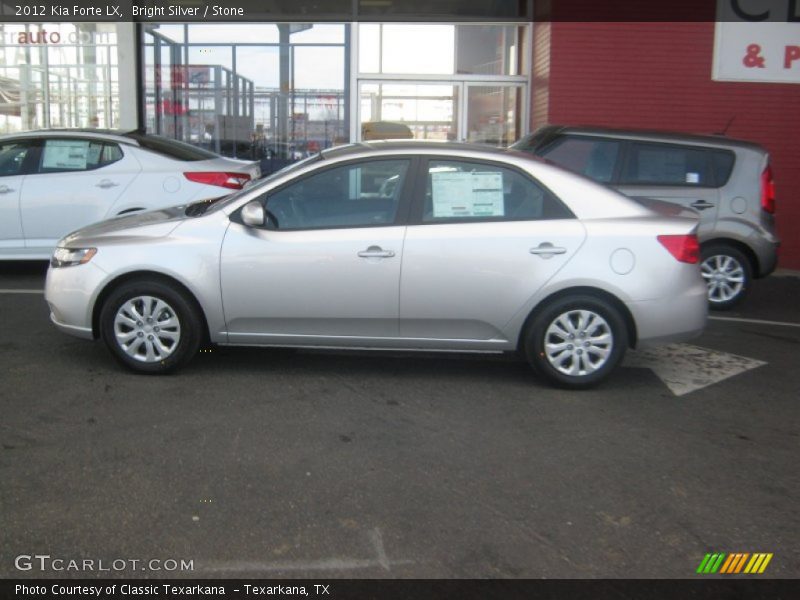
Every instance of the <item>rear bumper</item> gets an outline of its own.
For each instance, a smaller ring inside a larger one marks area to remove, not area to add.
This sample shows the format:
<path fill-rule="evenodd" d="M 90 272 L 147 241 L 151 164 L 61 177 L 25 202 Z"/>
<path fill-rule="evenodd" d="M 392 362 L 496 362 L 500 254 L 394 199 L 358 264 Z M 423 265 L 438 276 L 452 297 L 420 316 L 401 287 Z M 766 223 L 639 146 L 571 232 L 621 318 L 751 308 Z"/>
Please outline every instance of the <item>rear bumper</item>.
<path fill-rule="evenodd" d="M 708 314 L 708 294 L 706 282 L 698 276 L 698 281 L 690 286 L 683 294 L 666 298 L 629 303 L 628 305 L 637 327 L 637 346 L 684 341 L 699 336 L 705 328 Z"/>
<path fill-rule="evenodd" d="M 748 243 L 756 255 L 757 261 L 757 273 L 753 274 L 758 278 L 762 278 L 768 276 L 776 269 L 778 260 L 778 252 L 780 245 L 780 240 L 775 236 L 766 237 L 754 234 L 749 238 Z"/>

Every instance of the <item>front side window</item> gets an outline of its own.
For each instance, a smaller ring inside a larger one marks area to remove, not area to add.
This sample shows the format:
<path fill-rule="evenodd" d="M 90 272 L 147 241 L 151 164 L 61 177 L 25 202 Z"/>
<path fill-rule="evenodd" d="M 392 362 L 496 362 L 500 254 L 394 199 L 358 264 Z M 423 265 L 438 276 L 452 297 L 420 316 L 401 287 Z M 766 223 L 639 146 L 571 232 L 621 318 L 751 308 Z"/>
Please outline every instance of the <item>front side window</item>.
<path fill-rule="evenodd" d="M 705 149 L 685 147 L 667 144 L 633 143 L 630 147 L 628 160 L 623 172 L 621 184 L 638 184 L 708 186 L 713 184 L 711 176 L 708 153 Z"/>
<path fill-rule="evenodd" d="M 123 153 L 117 144 L 93 140 L 67 139 L 48 139 L 44 143 L 40 160 L 39 173 L 75 172 L 91 170 L 106 166 L 121 159 Z"/>
<path fill-rule="evenodd" d="M 268 196 L 266 208 L 275 228 L 281 230 L 324 228 L 341 228 L 389 225 L 395 222 L 401 194 L 409 166 L 409 160 L 378 160 L 331 168 L 304 178 L 287 186 Z"/>
<path fill-rule="evenodd" d="M 0 176 L 9 176 L 21 174 L 25 160 L 32 146 L 29 142 L 7 142 L 0 145 Z"/>
<path fill-rule="evenodd" d="M 586 176 L 598 182 L 607 183 L 611 182 L 618 157 L 620 148 L 620 142 L 607 140 L 576 137 L 563 137 L 538 153 L 543 157 L 569 170 Z"/>
<path fill-rule="evenodd" d="M 422 221 L 427 223 L 446 222 L 538 220 L 568 218 L 572 215 L 549 191 L 529 178 L 514 170 L 492 164 L 443 160 L 430 160 L 428 166 L 426 194 L 422 217 Z"/>

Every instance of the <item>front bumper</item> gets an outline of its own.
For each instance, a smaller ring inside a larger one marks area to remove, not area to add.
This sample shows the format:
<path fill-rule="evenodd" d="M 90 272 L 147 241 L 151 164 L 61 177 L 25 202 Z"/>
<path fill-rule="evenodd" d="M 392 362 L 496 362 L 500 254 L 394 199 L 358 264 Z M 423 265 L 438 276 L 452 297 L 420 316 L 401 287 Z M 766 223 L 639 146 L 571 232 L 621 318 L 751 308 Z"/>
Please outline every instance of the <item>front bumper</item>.
<path fill-rule="evenodd" d="M 92 326 L 92 312 L 97 295 L 107 277 L 106 272 L 91 263 L 69 267 L 48 269 L 45 286 L 45 298 L 50 309 L 50 319 L 60 331 L 82 338 L 91 339 L 95 337 Z"/>

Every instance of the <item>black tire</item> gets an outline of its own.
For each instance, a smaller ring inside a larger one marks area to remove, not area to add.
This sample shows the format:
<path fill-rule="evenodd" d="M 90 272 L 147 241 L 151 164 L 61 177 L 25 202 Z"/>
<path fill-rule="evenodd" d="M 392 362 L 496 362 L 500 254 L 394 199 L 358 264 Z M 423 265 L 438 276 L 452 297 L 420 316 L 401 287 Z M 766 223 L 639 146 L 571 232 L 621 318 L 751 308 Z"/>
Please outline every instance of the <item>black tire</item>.
<path fill-rule="evenodd" d="M 709 295 L 709 308 L 713 310 L 729 310 L 740 303 L 748 293 L 752 280 L 752 266 L 747 256 L 737 248 L 724 244 L 711 244 L 701 249 L 701 270 L 708 285 Z"/>
<path fill-rule="evenodd" d="M 123 284 L 113 291 L 105 301 L 101 310 L 99 324 L 101 337 L 116 360 L 126 367 L 138 373 L 151 374 L 164 374 L 172 372 L 189 362 L 197 352 L 203 338 L 203 323 L 195 303 L 186 293 L 167 283 L 159 281 L 135 280 Z M 130 315 L 139 314 L 146 316 L 135 324 Z M 118 341 L 118 334 L 121 340 L 130 340 L 127 352 L 123 342 Z M 152 323 L 147 322 L 147 314 L 151 315 Z M 118 313 L 121 319 L 117 323 Z M 119 313 L 124 306 L 124 313 Z"/>
<path fill-rule="evenodd" d="M 537 311 L 529 323 L 525 332 L 523 349 L 527 360 L 536 373 L 558 386 L 571 389 L 585 389 L 595 386 L 608 377 L 623 358 L 628 344 L 628 332 L 624 318 L 613 304 L 601 298 L 590 295 L 580 294 L 556 299 Z M 565 335 L 570 333 L 567 328 L 564 336 L 549 329 L 557 322 L 566 318 L 575 330 L 575 344 Z M 591 337 L 582 339 L 578 310 L 595 315 L 601 319 L 586 320 L 582 331 Z M 546 342 L 555 343 L 563 338 L 564 351 L 552 350 L 549 358 L 545 347 Z M 566 373 L 553 364 L 563 358 L 560 367 L 569 371 L 575 366 L 577 373 Z M 607 339 L 598 336 L 606 333 L 611 336 Z M 590 350 L 581 346 L 588 341 Z M 602 350 L 608 350 L 602 358 Z"/>

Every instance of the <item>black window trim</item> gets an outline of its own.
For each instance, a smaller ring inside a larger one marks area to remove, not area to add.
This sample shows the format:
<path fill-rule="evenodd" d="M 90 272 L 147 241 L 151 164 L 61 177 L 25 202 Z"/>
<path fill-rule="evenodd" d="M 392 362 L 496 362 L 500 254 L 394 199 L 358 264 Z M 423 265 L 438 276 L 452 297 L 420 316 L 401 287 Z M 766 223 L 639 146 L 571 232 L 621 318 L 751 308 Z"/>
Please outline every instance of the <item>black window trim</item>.
<path fill-rule="evenodd" d="M 291 233 L 307 231 L 317 231 L 395 227 L 407 225 L 410 211 L 411 193 L 418 175 L 419 165 L 419 158 L 413 155 L 403 154 L 356 158 L 339 161 L 311 171 L 290 180 L 263 193 L 247 202 L 229 216 L 230 220 L 238 224 L 243 224 L 241 213 L 244 207 L 252 201 L 260 201 L 266 210 L 270 196 L 304 180 L 336 168 L 345 167 L 365 163 L 398 161 L 403 160 L 408 162 L 405 179 L 398 201 L 398 205 L 394 221 L 389 223 L 381 223 L 345 226 L 326 226 L 284 229 L 266 226 L 254 228 L 277 233 Z M 324 159 L 316 162 L 324 162 Z"/>
<path fill-rule="evenodd" d="M 573 211 L 548 187 L 529 173 L 515 165 L 500 161 L 489 159 L 457 156 L 451 155 L 426 155 L 420 158 L 419 172 L 416 177 L 412 204 L 408 222 L 408 226 L 431 226 L 453 224 L 473 224 L 513 222 L 547 222 L 557 220 L 567 220 L 578 219 Z M 495 166 L 515 172 L 543 190 L 560 205 L 568 216 L 557 219 L 540 219 L 500 217 L 459 217 L 429 221 L 423 221 L 427 183 L 428 167 L 431 161 L 467 162 L 485 166 Z"/>

